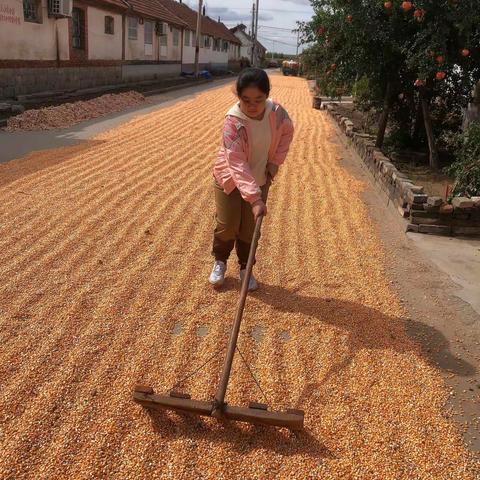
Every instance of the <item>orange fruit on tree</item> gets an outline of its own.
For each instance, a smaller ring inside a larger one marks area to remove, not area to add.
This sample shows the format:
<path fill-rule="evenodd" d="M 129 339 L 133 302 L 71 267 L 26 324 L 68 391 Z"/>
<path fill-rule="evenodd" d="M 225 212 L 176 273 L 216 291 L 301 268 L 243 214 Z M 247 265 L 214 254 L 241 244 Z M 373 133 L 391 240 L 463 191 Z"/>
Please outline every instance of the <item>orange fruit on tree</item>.
<path fill-rule="evenodd" d="M 403 1 L 401 5 L 401 8 L 406 12 L 410 11 L 413 7 L 413 5 L 411 1 Z"/>
<path fill-rule="evenodd" d="M 414 17 L 415 17 L 417 21 L 421 21 L 422 18 L 424 14 L 424 11 L 421 9 L 416 9 L 414 12 Z"/>
<path fill-rule="evenodd" d="M 384 4 L 385 9 L 391 9 L 393 5 L 391 1 L 386 1 Z"/>
<path fill-rule="evenodd" d="M 436 73 L 436 79 L 440 81 L 444 79 L 446 77 L 446 73 L 442 71 L 440 71 Z"/>
<path fill-rule="evenodd" d="M 463 48 L 461 52 L 462 56 L 467 57 L 470 55 L 470 50 L 466 48 Z"/>
<path fill-rule="evenodd" d="M 443 64 L 445 60 L 444 56 L 440 55 L 436 57 L 436 62 L 439 64 Z"/>

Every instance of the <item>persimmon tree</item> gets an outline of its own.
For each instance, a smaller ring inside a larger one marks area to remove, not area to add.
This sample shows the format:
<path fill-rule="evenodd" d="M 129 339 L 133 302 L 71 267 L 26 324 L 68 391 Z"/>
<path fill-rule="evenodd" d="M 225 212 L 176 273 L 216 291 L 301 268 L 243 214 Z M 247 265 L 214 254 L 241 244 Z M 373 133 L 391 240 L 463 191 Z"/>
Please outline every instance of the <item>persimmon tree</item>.
<path fill-rule="evenodd" d="M 312 45 L 307 51 L 310 65 L 315 65 L 319 85 L 327 94 L 341 89 L 351 89 L 358 77 L 368 79 L 368 103 L 380 112 L 376 144 L 379 148 L 383 145 L 385 132 L 390 115 L 396 116 L 395 120 L 402 125 L 408 135 L 414 140 L 421 130 L 427 134 L 431 168 L 438 168 L 438 154 L 435 133 L 438 129 L 437 119 L 432 119 L 431 107 L 440 103 L 458 111 L 465 107 L 475 83 L 480 79 L 480 10 L 477 0 L 419 0 L 414 2 L 397 0 L 310 0 L 315 11 L 311 21 L 300 25 L 303 41 Z"/>

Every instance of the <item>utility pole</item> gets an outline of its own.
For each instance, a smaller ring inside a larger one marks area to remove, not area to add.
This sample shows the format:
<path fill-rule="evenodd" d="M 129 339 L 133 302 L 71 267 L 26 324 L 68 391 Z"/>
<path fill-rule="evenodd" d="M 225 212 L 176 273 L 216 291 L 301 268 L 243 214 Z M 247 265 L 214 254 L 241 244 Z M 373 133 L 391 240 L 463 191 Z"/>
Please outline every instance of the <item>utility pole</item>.
<path fill-rule="evenodd" d="M 203 0 L 199 0 L 198 14 L 197 18 L 196 37 L 195 61 L 195 78 L 198 78 L 199 74 L 199 62 L 200 46 L 201 28 L 202 8 L 203 4 Z"/>
<path fill-rule="evenodd" d="M 251 64 L 253 67 L 254 63 L 254 48 L 255 24 L 255 3 L 253 3 L 252 8 L 252 19 L 251 38 L 252 43 L 251 50 Z"/>
<path fill-rule="evenodd" d="M 299 46 L 299 40 L 300 34 L 300 30 L 298 30 L 297 33 L 297 41 L 296 52 L 296 56 L 298 57 Z M 299 59 L 297 57 L 297 60 Z"/>
<path fill-rule="evenodd" d="M 258 33 L 258 26 L 259 6 L 259 0 L 256 0 L 255 19 L 255 25 L 254 44 L 254 52 L 257 43 Z M 257 58 L 255 56 L 254 59 L 256 63 Z M 257 66 L 259 65 L 254 65 Z"/>

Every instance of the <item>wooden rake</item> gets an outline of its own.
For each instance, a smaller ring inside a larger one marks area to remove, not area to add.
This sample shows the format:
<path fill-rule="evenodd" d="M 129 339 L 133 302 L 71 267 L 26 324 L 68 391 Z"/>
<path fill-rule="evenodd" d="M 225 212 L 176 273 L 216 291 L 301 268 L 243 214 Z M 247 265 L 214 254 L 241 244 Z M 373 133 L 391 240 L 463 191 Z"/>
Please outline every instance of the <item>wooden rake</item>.
<path fill-rule="evenodd" d="M 152 387 L 140 385 L 136 386 L 133 395 L 133 400 L 148 409 L 161 410 L 171 410 L 182 413 L 187 413 L 224 419 L 273 426 L 284 427 L 294 430 L 302 429 L 304 424 L 304 411 L 295 409 L 288 409 L 284 411 L 269 411 L 268 405 L 252 402 L 247 407 L 239 406 L 230 406 L 225 402 L 225 398 L 236 348 L 251 275 L 256 251 L 258 244 L 263 219 L 263 215 L 257 217 L 245 275 L 242 284 L 234 322 L 228 344 L 226 356 L 220 381 L 213 400 L 209 401 L 193 400 L 188 394 L 172 391 L 167 395 L 160 395 L 155 393 Z"/>

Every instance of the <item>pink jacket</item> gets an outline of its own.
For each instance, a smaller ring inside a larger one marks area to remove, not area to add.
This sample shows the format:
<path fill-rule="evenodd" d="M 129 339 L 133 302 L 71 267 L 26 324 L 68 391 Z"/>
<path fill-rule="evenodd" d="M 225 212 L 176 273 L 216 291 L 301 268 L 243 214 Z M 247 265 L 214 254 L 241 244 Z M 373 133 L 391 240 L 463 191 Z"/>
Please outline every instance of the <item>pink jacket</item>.
<path fill-rule="evenodd" d="M 248 121 L 228 114 L 225 119 L 223 134 L 223 143 L 214 166 L 214 176 L 218 183 L 224 190 L 226 194 L 230 194 L 237 187 L 244 200 L 252 204 L 261 198 L 261 191 L 252 175 L 249 165 L 249 160 L 251 156 L 250 125 Z M 279 165 L 283 163 L 288 153 L 290 144 L 293 138 L 294 128 L 286 110 L 280 105 L 274 102 L 273 108 L 270 114 L 270 120 L 272 139 L 267 162 Z"/>

